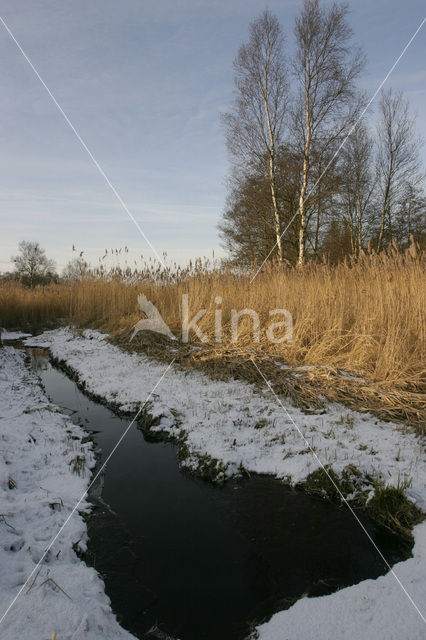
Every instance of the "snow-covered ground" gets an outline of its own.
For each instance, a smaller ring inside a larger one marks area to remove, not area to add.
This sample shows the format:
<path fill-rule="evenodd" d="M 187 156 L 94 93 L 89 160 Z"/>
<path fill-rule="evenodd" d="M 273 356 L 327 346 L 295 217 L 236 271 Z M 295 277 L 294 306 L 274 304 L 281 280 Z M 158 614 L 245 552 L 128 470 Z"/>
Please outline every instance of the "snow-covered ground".
<path fill-rule="evenodd" d="M 28 337 L 31 337 L 31 334 L 18 331 L 9 331 L 4 329 L 0 329 L 0 335 L 1 341 L 9 341 L 16 340 Z"/>
<path fill-rule="evenodd" d="M 408 493 L 426 511 L 426 459 L 422 442 L 400 425 L 389 424 L 369 414 L 355 412 L 336 404 L 329 404 L 325 415 L 307 415 L 284 399 L 285 411 L 269 391 L 258 392 L 253 385 L 242 381 L 214 381 L 198 371 L 181 371 L 172 366 L 156 389 L 150 401 L 149 414 L 162 419 L 153 430 L 163 430 L 176 437 L 185 432 L 189 456 L 183 463 L 196 469 L 199 456 L 206 454 L 221 461 L 227 475 L 237 474 L 241 464 L 249 472 L 270 473 L 295 483 L 302 481 L 322 464 L 330 464 L 337 473 L 352 463 L 362 472 L 394 485 L 405 480 L 413 480 Z M 110 344 L 104 334 L 89 330 L 80 336 L 67 329 L 59 329 L 27 340 L 26 344 L 48 347 L 54 357 L 64 361 L 76 374 L 87 390 L 126 411 L 136 412 L 164 374 L 166 366 L 140 354 L 129 354 Z"/>
<path fill-rule="evenodd" d="M 320 465 L 310 447 L 324 464 L 330 464 L 338 474 L 350 463 L 360 470 L 395 485 L 401 480 L 412 479 L 407 494 L 426 509 L 426 463 L 423 444 L 412 433 L 404 433 L 399 426 L 383 422 L 368 414 L 359 414 L 338 405 L 329 405 L 327 415 L 306 415 L 288 403 L 282 409 L 270 392 L 258 392 L 253 385 L 240 381 L 214 382 L 200 372 L 184 372 L 172 366 L 151 397 L 149 412 L 161 420 L 156 428 L 176 436 L 184 434 L 189 454 L 184 463 L 196 469 L 200 456 L 207 454 L 220 462 L 225 474 L 237 473 L 240 466 L 249 471 L 269 473 L 299 483 Z M 303 599 L 288 610 L 277 614 L 266 624 L 258 628 L 261 640 L 280 640 L 345 638 L 357 640 L 403 638 L 415 640 L 426 637 L 426 624 L 391 573 L 374 581 L 367 581 L 327 597 Z M 128 411 L 136 412 L 159 381 L 166 368 L 142 355 L 125 353 L 107 342 L 104 335 L 89 330 L 80 337 L 67 328 L 44 333 L 35 339 L 29 339 L 28 344 L 49 347 L 53 355 L 73 369 L 87 390 Z M 394 566 L 394 571 L 419 608 L 424 609 L 426 593 L 426 522 L 415 528 L 414 558 Z M 58 454 L 57 467 L 42 472 L 60 476 L 67 464 Z M 100 587 L 99 601 L 104 604 L 105 621 L 109 621 L 107 603 L 99 578 L 93 578 Z M 82 566 L 81 571 L 90 571 L 69 552 L 73 566 Z M 86 637 L 110 637 L 107 632 Z M 66 590 L 59 580 L 66 576 L 58 574 L 57 582 Z M 46 584 L 37 591 L 44 593 Z M 64 597 L 66 607 L 72 604 Z M 65 518 L 66 510 L 58 513 Z"/>
<path fill-rule="evenodd" d="M 375 580 L 366 580 L 357 585 L 343 589 L 331 595 L 314 598 L 303 598 L 297 602 L 288 610 L 275 614 L 270 621 L 258 628 L 259 640 L 422 640 L 426 639 L 426 623 L 414 606 L 419 608 L 424 617 L 426 612 L 426 524 L 422 523 L 415 528 L 415 538 L 414 557 L 394 566 L 393 570 L 401 583 L 390 573 Z M 411 603 L 403 590 L 403 586 L 409 594 L 415 604 Z"/>
<path fill-rule="evenodd" d="M 49 640 L 55 631 L 59 640 L 98 640 L 102 638 L 113 640 L 130 640 L 134 637 L 122 629 L 111 612 L 109 600 L 104 591 L 104 585 L 97 573 L 78 558 L 73 548 L 74 543 L 84 550 L 87 538 L 86 527 L 81 513 L 89 510 L 89 504 L 84 498 L 38 567 L 45 551 L 51 541 L 58 533 L 80 498 L 85 494 L 94 464 L 94 456 L 89 444 L 82 443 L 85 432 L 49 402 L 43 393 L 37 379 L 24 364 L 23 353 L 7 346 L 0 348 L 0 578 L 0 635 L 3 640 Z M 73 467 L 77 470 L 76 455 L 81 458 L 79 473 L 72 472 Z M 4 614 L 19 593 L 18 597 L 5 617 Z"/>

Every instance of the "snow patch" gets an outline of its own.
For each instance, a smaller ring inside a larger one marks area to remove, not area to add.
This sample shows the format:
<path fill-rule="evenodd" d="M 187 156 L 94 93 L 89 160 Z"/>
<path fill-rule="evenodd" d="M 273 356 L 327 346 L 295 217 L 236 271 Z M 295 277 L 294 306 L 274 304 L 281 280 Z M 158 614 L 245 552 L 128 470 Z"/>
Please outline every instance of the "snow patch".
<path fill-rule="evenodd" d="M 86 433 L 50 403 L 42 391 L 37 379 L 25 366 L 23 353 L 11 347 L 1 347 L 0 352 L 0 494 L 1 499 L 0 534 L 0 619 L 34 570 L 32 577 L 0 624 L 0 635 L 3 640 L 14 640 L 21 638 L 40 640 L 50 638 L 54 631 L 61 640 L 130 640 L 134 637 L 119 626 L 110 608 L 110 602 L 104 591 L 104 584 L 96 572 L 79 559 L 73 548 L 85 550 L 87 539 L 86 527 L 82 514 L 89 512 L 90 506 L 85 497 L 37 568 L 48 545 L 56 535 L 87 488 L 95 461 L 91 444 L 81 442 Z M 75 462 L 78 455 L 81 461 L 77 466 Z"/>
<path fill-rule="evenodd" d="M 1 341 L 6 340 L 10 341 L 14 340 L 18 340 L 32 336 L 32 334 L 20 332 L 18 331 L 8 331 L 5 329 L 1 329 L 0 327 L 0 335 Z"/>

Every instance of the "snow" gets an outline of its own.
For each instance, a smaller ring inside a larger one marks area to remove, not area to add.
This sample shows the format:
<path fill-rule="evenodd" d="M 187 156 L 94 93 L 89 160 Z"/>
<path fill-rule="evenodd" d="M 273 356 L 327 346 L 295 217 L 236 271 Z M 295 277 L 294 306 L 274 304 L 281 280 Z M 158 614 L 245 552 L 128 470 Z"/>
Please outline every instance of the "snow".
<path fill-rule="evenodd" d="M 155 429 L 166 431 L 173 436 L 185 435 L 190 455 L 183 464 L 195 469 L 199 456 L 206 454 L 221 461 L 226 475 L 237 474 L 241 464 L 248 472 L 270 473 L 294 483 L 302 481 L 320 465 L 312 453 L 311 446 L 319 459 L 339 473 L 349 464 L 353 464 L 364 474 L 369 474 L 393 485 L 405 480 L 412 481 L 406 494 L 426 510 L 426 465 L 423 442 L 411 432 L 396 425 L 384 422 L 369 414 L 357 413 L 336 404 L 328 404 L 326 415 L 306 415 L 283 398 L 284 411 L 269 391 L 259 392 L 253 385 L 240 381 L 213 381 L 200 372 L 182 371 L 173 365 L 156 388 L 149 401 L 149 414 L 161 418 Z M 269 622 L 259 627 L 260 640 L 348 638 L 352 640 L 403 638 L 410 640 L 426 637 L 426 625 L 393 575 L 390 573 L 374 581 L 369 580 L 326 597 L 303 599 L 286 611 L 275 614 Z M 119 407 L 123 411 L 136 412 L 162 377 L 167 367 L 140 354 L 129 354 L 108 343 L 105 335 L 90 330 L 78 335 L 68 328 L 46 332 L 37 338 L 27 340 L 27 344 L 48 347 L 55 358 L 65 361 L 88 391 Z M 426 591 L 426 522 L 415 528 L 414 557 L 394 566 L 394 571 L 419 608 L 424 606 Z M 58 459 L 57 475 L 64 464 Z M 64 606 L 70 602 L 63 596 Z"/>
<path fill-rule="evenodd" d="M 343 589 L 327 596 L 301 599 L 288 610 L 275 614 L 270 621 L 258 627 L 259 640 L 305 640 L 313 638 L 317 640 L 327 640 L 334 638 L 356 640 L 423 640 L 426 636 L 426 624 L 407 597 L 391 572 L 374 580 L 366 580 L 357 585 Z M 414 533 L 416 542 L 413 552 L 413 558 L 394 565 L 393 570 L 415 604 L 425 616 L 426 588 L 426 521 L 415 527 Z"/>
<path fill-rule="evenodd" d="M 95 570 L 80 560 L 73 549 L 75 543 L 82 550 L 86 548 L 87 534 L 82 514 L 88 512 L 89 505 L 85 497 L 38 566 L 46 549 L 65 523 L 79 499 L 86 494 L 94 461 L 94 455 L 90 444 L 81 442 L 85 432 L 49 402 L 42 391 L 37 379 L 25 366 L 23 353 L 6 346 L 0 349 L 0 513 L 0 619 L 16 597 L 16 601 L 0 623 L 0 635 L 3 640 L 23 638 L 30 640 L 46 640 L 56 631 L 58 640 L 97 640 L 101 638 L 113 640 L 130 640 L 134 637 L 119 626 L 113 614 L 101 580 Z M 80 475 L 72 472 L 72 462 L 78 454 L 84 461 Z"/>
<path fill-rule="evenodd" d="M 238 472 L 241 464 L 247 471 L 272 474 L 295 483 L 303 481 L 309 474 L 321 466 L 310 449 L 314 450 L 322 464 L 330 464 L 338 474 L 351 463 L 361 471 L 394 485 L 405 480 L 412 480 L 408 493 L 422 508 L 426 508 L 426 462 L 422 444 L 416 436 L 400 426 L 382 421 L 368 413 L 359 413 L 336 404 L 329 404 L 325 415 L 305 414 L 283 398 L 284 410 L 269 391 L 260 392 L 251 384 L 239 380 L 215 381 L 197 371 L 182 371 L 172 366 L 150 399 L 149 414 L 162 419 L 153 430 L 163 430 L 176 437 L 185 432 L 187 446 L 191 454 L 185 465 L 196 469 L 197 457 L 207 454 L 223 463 L 229 476 Z M 50 349 L 53 356 L 66 362 L 89 391 L 116 405 L 122 410 L 136 413 L 166 370 L 166 365 L 154 361 L 142 354 L 126 353 L 109 343 L 106 335 L 90 330 L 81 335 L 74 334 L 70 329 L 59 329 L 28 339 L 25 344 L 43 346 Z"/>
<path fill-rule="evenodd" d="M 31 337 L 32 334 L 20 332 L 21 331 L 9 331 L 5 329 L 0 329 L 0 335 L 1 341 L 6 340 L 10 341 L 15 340 L 19 340 L 24 338 Z"/>

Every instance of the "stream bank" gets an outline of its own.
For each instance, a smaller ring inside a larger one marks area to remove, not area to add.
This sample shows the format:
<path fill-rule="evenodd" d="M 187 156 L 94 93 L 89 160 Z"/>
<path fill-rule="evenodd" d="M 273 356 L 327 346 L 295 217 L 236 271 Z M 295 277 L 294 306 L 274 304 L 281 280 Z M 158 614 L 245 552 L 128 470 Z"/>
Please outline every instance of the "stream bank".
<path fill-rule="evenodd" d="M 287 608 L 302 596 L 321 596 L 368 578 L 375 578 L 388 570 L 349 511 L 285 486 L 275 478 L 262 475 L 228 480 L 223 486 L 216 486 L 180 469 L 177 460 L 177 446 L 170 442 L 148 442 L 134 424 L 108 464 L 105 471 L 91 489 L 90 497 L 95 507 L 87 522 L 89 540 L 85 558 L 102 576 L 114 610 L 121 624 L 139 638 L 158 637 L 160 630 L 183 640 L 243 640 L 258 623 L 266 621 L 277 611 Z M 31 351 L 33 369 L 40 377 L 48 397 L 88 430 L 97 449 L 98 465 L 102 464 L 131 420 L 117 415 L 84 394 L 65 373 L 51 366 L 45 352 Z M 364 525 L 391 564 L 407 556 L 407 552 L 399 550 L 397 541 L 360 514 Z"/>

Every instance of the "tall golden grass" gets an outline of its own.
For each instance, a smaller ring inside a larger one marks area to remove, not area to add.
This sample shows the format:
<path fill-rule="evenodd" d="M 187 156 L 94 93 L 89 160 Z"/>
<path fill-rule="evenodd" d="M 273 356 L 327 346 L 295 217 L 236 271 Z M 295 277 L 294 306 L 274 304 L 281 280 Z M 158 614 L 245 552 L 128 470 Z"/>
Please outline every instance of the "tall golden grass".
<path fill-rule="evenodd" d="M 369 254 L 333 267 L 326 264 L 312 264 L 300 269 L 270 264 L 263 269 L 251 283 L 252 274 L 241 272 L 234 268 L 198 264 L 177 274 L 146 273 L 129 275 L 116 271 L 86 278 L 79 282 L 62 283 L 29 290 L 16 283 L 3 283 L 0 287 L 0 326 L 8 327 L 45 326 L 61 318 L 80 327 L 90 327 L 112 332 L 132 327 L 141 317 L 136 297 L 141 292 L 154 303 L 173 332 L 178 336 L 181 330 L 182 294 L 188 294 L 191 318 L 201 309 L 207 309 L 206 315 L 197 323 L 212 344 L 215 340 L 215 309 L 222 308 L 223 341 L 218 348 L 261 351 L 294 365 L 318 365 L 342 369 L 386 386 L 414 391 L 424 390 L 425 374 L 425 261 L 413 249 L 404 253 L 394 250 L 379 255 Z M 266 337 L 266 330 L 272 321 L 268 310 L 285 307 L 292 315 L 294 324 L 292 343 L 271 344 Z M 240 320 L 238 343 L 231 344 L 231 309 L 239 310 L 249 307 L 258 313 L 261 327 L 260 342 L 254 342 L 251 321 L 247 318 Z M 216 295 L 222 298 L 222 305 L 215 304 Z M 189 335 L 192 341 L 197 342 L 196 335 Z"/>

